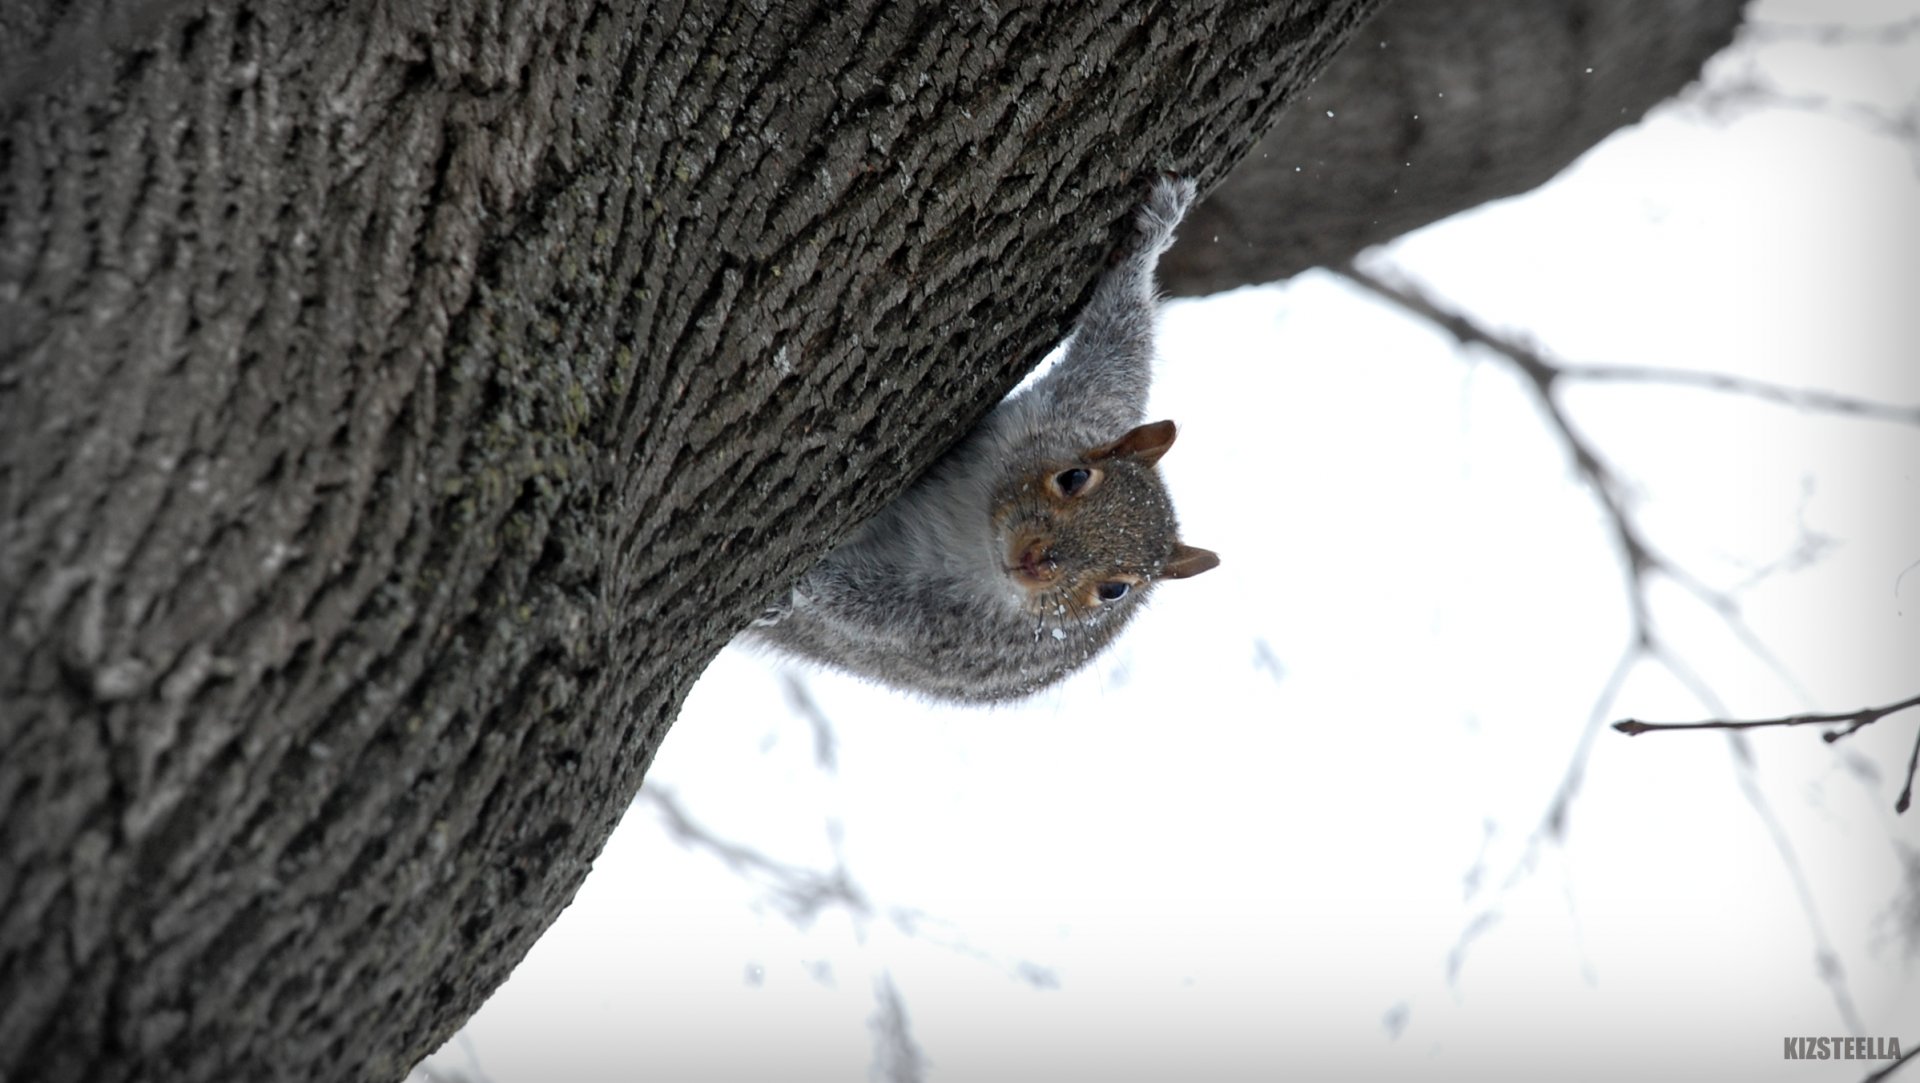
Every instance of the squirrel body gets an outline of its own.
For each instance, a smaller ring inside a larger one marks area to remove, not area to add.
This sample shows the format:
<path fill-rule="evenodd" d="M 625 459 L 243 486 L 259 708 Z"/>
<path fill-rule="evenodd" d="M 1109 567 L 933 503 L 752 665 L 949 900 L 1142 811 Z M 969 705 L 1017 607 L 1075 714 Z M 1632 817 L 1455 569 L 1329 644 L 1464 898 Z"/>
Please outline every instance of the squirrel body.
<path fill-rule="evenodd" d="M 1154 268 L 1195 195 L 1191 180 L 1161 177 L 1136 212 L 1133 233 L 1082 313 L 1063 359 L 1035 384 L 1005 400 L 918 480 L 822 559 L 742 637 L 935 699 L 988 703 L 1031 695 L 1080 668 L 1110 643 L 1157 581 L 1200 574 L 1219 563 L 1214 553 L 1181 544 L 1170 500 L 1154 466 L 1176 437 L 1172 421 L 1141 424 L 1150 377 L 1155 319 Z"/>

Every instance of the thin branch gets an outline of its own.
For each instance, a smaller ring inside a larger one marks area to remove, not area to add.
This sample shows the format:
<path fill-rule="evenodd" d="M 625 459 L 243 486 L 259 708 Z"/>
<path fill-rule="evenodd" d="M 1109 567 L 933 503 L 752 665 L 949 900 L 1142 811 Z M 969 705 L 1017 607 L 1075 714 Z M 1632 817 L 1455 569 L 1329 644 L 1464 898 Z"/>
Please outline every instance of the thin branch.
<path fill-rule="evenodd" d="M 1738 730 L 1780 726 L 1844 724 L 1848 728 L 1823 735 L 1829 743 L 1852 733 L 1889 715 L 1920 706 L 1920 694 L 1906 700 L 1874 708 L 1863 708 L 1857 711 L 1833 713 L 1810 713 L 1755 720 L 1729 720 L 1719 719 L 1681 723 L 1654 723 L 1630 719 L 1613 722 L 1614 730 L 1630 735 L 1656 731 L 1717 729 Z"/>
<path fill-rule="evenodd" d="M 1731 374 L 1624 364 L 1569 364 L 1558 367 L 1562 378 L 1594 382 L 1630 382 L 1674 385 L 1734 394 L 1810 412 L 1816 411 L 1909 425 L 1920 426 L 1920 405 L 1906 406 L 1893 405 L 1811 388 L 1795 388 Z"/>
<path fill-rule="evenodd" d="M 784 697 L 790 710 L 808 723 L 813 733 L 816 766 L 829 775 L 837 771 L 837 741 L 833 725 L 813 697 L 807 684 L 790 668 L 781 670 L 780 679 Z"/>
<path fill-rule="evenodd" d="M 1841 23 L 1814 23 L 1800 24 L 1769 20 L 1751 20 L 1742 28 L 1743 36 L 1762 41 L 1809 41 L 1824 45 L 1868 44 L 1890 46 L 1902 44 L 1920 32 L 1920 16 L 1876 24 L 1852 25 Z"/>
<path fill-rule="evenodd" d="M 921 940 L 955 954 L 1003 971 L 1010 977 L 1037 989 L 1057 989 L 1060 985 L 1059 974 L 1051 968 L 1026 959 L 1002 957 L 969 941 L 955 922 L 912 907 L 896 906 L 889 909 L 888 916 L 894 927 L 907 937 Z"/>
<path fill-rule="evenodd" d="M 1635 642 L 1649 642 L 1649 625 L 1645 592 L 1645 574 L 1651 569 L 1669 569 L 1669 565 L 1651 549 L 1627 513 L 1626 486 L 1600 456 L 1598 450 L 1575 428 L 1551 391 L 1563 373 L 1540 354 L 1487 329 L 1463 313 L 1448 309 L 1413 286 L 1391 283 L 1349 262 L 1338 269 L 1340 274 L 1383 299 L 1433 323 L 1464 344 L 1477 344 L 1492 350 L 1526 376 L 1547 419 L 1566 446 L 1581 477 L 1586 480 L 1607 515 L 1614 538 L 1627 565 Z"/>
<path fill-rule="evenodd" d="M 1906 1064 L 1920 1052 L 1920 1041 L 1916 1041 L 1895 1061 L 1876 1070 L 1863 1079 L 1861 1083 L 1879 1083 L 1891 1077 L 1893 1073 Z"/>
<path fill-rule="evenodd" d="M 1916 734 L 1916 741 L 1914 749 L 1910 756 L 1905 783 L 1901 792 L 1895 803 L 1896 812 L 1903 813 L 1910 808 L 1916 770 L 1920 765 L 1920 734 Z"/>
<path fill-rule="evenodd" d="M 1528 837 L 1519 857 L 1501 884 L 1501 891 L 1510 891 L 1536 871 L 1543 848 L 1564 842 L 1573 803 L 1580 790 L 1593 741 L 1608 707 L 1612 704 L 1639 657 L 1647 651 L 1643 643 L 1629 645 L 1604 683 L 1549 807 Z M 1497 901 L 1482 908 L 1460 933 L 1448 955 L 1447 974 L 1449 984 L 1455 984 L 1473 942 L 1493 929 L 1502 917 Z M 1466 875 L 1469 900 L 1476 893 L 1482 857 Z"/>
<path fill-rule="evenodd" d="M 668 833 L 678 844 L 689 849 L 703 849 L 713 854 L 743 878 L 761 884 L 777 909 L 795 926 L 803 929 L 831 905 L 844 905 L 852 914 L 866 918 L 876 909 L 842 863 L 826 871 L 781 862 L 743 844 L 726 839 L 693 821 L 671 790 L 650 783 L 642 788 L 639 798 L 653 802 Z"/>
<path fill-rule="evenodd" d="M 1591 756 L 1591 748 L 1608 710 L 1615 700 L 1643 650 L 1637 646 L 1630 646 L 1618 660 L 1599 693 L 1548 810 L 1527 843 L 1530 856 L 1542 840 L 1561 841 L 1565 838 L 1572 805 L 1583 784 L 1585 768 Z M 1517 881 L 1510 875 L 1506 885 L 1510 887 Z"/>
<path fill-rule="evenodd" d="M 1349 263 L 1339 272 L 1358 285 L 1445 330 L 1462 343 L 1484 346 L 1526 376 L 1547 419 L 1565 444 L 1577 470 L 1601 504 L 1623 558 L 1631 592 L 1629 600 L 1634 644 L 1683 679 L 1676 654 L 1658 643 L 1650 621 L 1647 582 L 1651 573 L 1660 573 L 1711 609 L 1749 652 L 1797 690 L 1800 684 L 1751 628 L 1733 596 L 1713 588 L 1655 551 L 1633 519 L 1624 496 L 1629 488 L 1605 461 L 1597 448 L 1577 430 L 1552 391 L 1562 379 L 1662 379 L 1814 409 L 1920 425 L 1920 408 L 1882 406 L 1826 392 L 1792 389 L 1739 377 L 1623 365 L 1563 365 L 1548 360 L 1542 352 L 1484 327 L 1466 314 L 1451 310 L 1413 286 L 1393 283 Z"/>
<path fill-rule="evenodd" d="M 1884 909 L 1874 920 L 1875 932 L 1868 949 L 1877 955 L 1885 942 L 1896 941 L 1904 961 L 1910 965 L 1920 953 L 1920 850 L 1895 839 L 1889 839 L 1900 876 L 1900 885 Z"/>
<path fill-rule="evenodd" d="M 1570 367 L 1549 361 L 1542 352 L 1487 328 L 1464 313 L 1447 308 L 1413 285 L 1389 282 L 1350 263 L 1338 269 L 1347 279 L 1450 333 L 1464 345 L 1481 345 L 1519 370 L 1528 381 L 1549 423 L 1567 448 L 1576 470 L 1599 500 L 1627 569 L 1633 642 L 1674 670 L 1676 655 L 1658 648 L 1649 615 L 1648 578 L 1656 572 L 1687 591 L 1714 612 L 1747 650 L 1798 691 L 1799 683 L 1748 625 L 1738 605 L 1729 594 L 1716 590 L 1654 550 L 1629 511 L 1627 495 L 1630 487 L 1607 463 L 1596 446 L 1577 429 L 1553 392 L 1556 384 L 1570 376 L 1608 370 L 1609 366 Z"/>
<path fill-rule="evenodd" d="M 1826 986 L 1839 1014 L 1853 1035 L 1863 1033 L 1839 954 L 1834 949 L 1825 929 L 1806 870 L 1756 779 L 1752 754 L 1745 733 L 1731 732 L 1725 735 L 1737 782 L 1742 793 L 1767 832 L 1794 889 L 1815 950 L 1816 978 Z M 1725 708 L 1707 681 L 1688 666 L 1664 643 L 1648 648 L 1649 653 L 1711 711 L 1724 714 Z"/>
<path fill-rule="evenodd" d="M 1392 284 L 1349 263 L 1340 271 L 1356 284 L 1437 325 L 1465 345 L 1481 345 L 1511 364 L 1528 380 L 1547 419 L 1563 441 L 1581 478 L 1587 482 L 1607 515 L 1626 570 L 1632 623 L 1631 641 L 1597 701 L 1559 789 L 1503 886 L 1508 890 L 1533 872 L 1543 847 L 1564 840 L 1568 819 L 1600 721 L 1634 663 L 1643 656 L 1660 664 L 1712 712 L 1725 713 L 1712 688 L 1652 627 L 1647 589 L 1650 573 L 1659 572 L 1709 607 L 1748 649 L 1791 685 L 1797 684 L 1745 621 L 1736 601 L 1659 555 L 1648 543 L 1627 508 L 1626 485 L 1572 422 L 1552 391 L 1564 377 L 1607 378 L 1636 370 L 1598 366 L 1571 368 L 1548 361 L 1542 352 L 1487 329 L 1463 313 L 1447 309 L 1412 286 Z M 1815 944 L 1819 979 L 1827 986 L 1843 1019 L 1857 1032 L 1858 1018 L 1839 958 L 1826 937 L 1804 869 L 1753 778 L 1753 761 L 1742 734 L 1727 735 L 1741 789 L 1769 832 L 1797 892 Z M 1448 981 L 1455 982 L 1470 945 L 1499 921 L 1499 907 L 1489 905 L 1464 929 L 1448 958 Z M 1779 400 L 1794 394 L 1783 388 L 1737 380 L 1719 382 L 1703 374 L 1702 385 Z M 1815 405 L 1849 412 L 1850 402 L 1829 396 Z"/>
<path fill-rule="evenodd" d="M 1745 736 L 1731 732 L 1726 739 L 1735 746 L 1735 774 L 1742 792 L 1765 828 L 1793 885 L 1815 949 L 1815 976 L 1827 987 L 1842 1021 L 1852 1035 L 1863 1035 L 1865 1031 L 1849 988 L 1843 963 L 1825 930 L 1808 875 L 1788 835 L 1757 782 L 1751 758 L 1744 746 Z"/>
<path fill-rule="evenodd" d="M 1890 112 L 1869 103 L 1840 100 L 1820 94 L 1796 94 L 1780 89 L 1750 61 L 1749 70 L 1711 85 L 1702 86 L 1682 99 L 1706 116 L 1723 120 L 1737 111 L 1792 110 L 1851 123 L 1868 132 L 1903 145 L 1914 159 L 1916 169 L 1920 169 L 1920 101 L 1912 102 L 1898 112 Z"/>
<path fill-rule="evenodd" d="M 1265 638 L 1256 636 L 1253 641 L 1253 664 L 1255 669 L 1265 671 L 1277 684 L 1285 678 L 1285 668 Z"/>
<path fill-rule="evenodd" d="M 1552 392 L 1562 372 L 1538 352 L 1484 328 L 1466 314 L 1448 309 L 1413 286 L 1390 283 L 1350 262 L 1338 270 L 1355 284 L 1446 331 L 1464 345 L 1482 345 L 1524 374 L 1546 419 L 1565 447 L 1580 478 L 1586 482 L 1605 514 L 1623 565 L 1631 628 L 1628 646 L 1604 685 L 1549 806 L 1502 884 L 1506 892 L 1534 873 L 1544 848 L 1564 842 L 1574 800 L 1579 792 L 1595 734 L 1602 728 L 1606 712 L 1638 658 L 1651 657 L 1661 662 L 1685 684 L 1699 685 L 1693 674 L 1655 636 L 1650 615 L 1648 580 L 1650 571 L 1661 570 L 1696 594 L 1699 584 L 1656 554 L 1640 533 L 1628 510 L 1625 483 L 1606 463 L 1597 449 L 1576 429 Z M 1463 930 L 1448 958 L 1448 980 L 1455 981 L 1472 944 L 1499 920 L 1498 904 L 1489 904 Z M 1725 618 L 1728 609 L 1715 605 L 1715 611 Z"/>
<path fill-rule="evenodd" d="M 869 1027 L 874 1036 L 874 1058 L 869 1075 L 886 1083 L 919 1083 L 925 1078 L 927 1063 L 925 1055 L 913 1038 L 905 1005 L 889 972 L 884 971 L 875 982 L 876 1011 L 869 1019 Z"/>
<path fill-rule="evenodd" d="M 994 967 L 1036 988 L 1056 988 L 1060 981 L 1052 969 L 1024 959 L 1002 957 L 974 945 L 955 932 L 955 923 L 907 906 L 881 906 L 867 896 L 840 856 L 835 824 L 829 823 L 829 836 L 835 840 L 835 864 L 829 871 L 783 862 L 756 849 L 721 836 L 693 820 L 672 789 L 649 780 L 637 797 L 655 805 L 666 833 L 682 848 L 712 853 L 742 879 L 761 887 L 776 909 L 796 928 L 804 929 L 823 912 L 838 904 L 860 920 L 884 911 L 891 924 L 908 938 L 915 938 Z"/>
<path fill-rule="evenodd" d="M 1920 570 L 1920 560 L 1916 560 L 1904 568 L 1894 579 L 1892 592 L 1895 599 L 1900 596 L 1902 584 L 1907 574 L 1916 570 Z"/>

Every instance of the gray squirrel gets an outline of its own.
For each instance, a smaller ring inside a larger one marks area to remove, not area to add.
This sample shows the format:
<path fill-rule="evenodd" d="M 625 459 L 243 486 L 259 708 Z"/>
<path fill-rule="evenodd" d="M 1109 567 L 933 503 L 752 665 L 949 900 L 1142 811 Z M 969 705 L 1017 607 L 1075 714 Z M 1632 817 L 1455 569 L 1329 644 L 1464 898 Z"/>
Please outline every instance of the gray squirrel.
<path fill-rule="evenodd" d="M 1193 181 L 1168 176 L 1157 179 L 1135 214 L 1133 231 L 1082 313 L 1062 361 L 1029 388 L 1006 399 L 912 485 L 825 557 L 741 636 L 745 642 L 764 644 L 930 698 L 975 703 L 1025 698 L 1082 667 L 1113 639 L 1157 581 L 1195 576 L 1218 565 L 1215 553 L 1180 543 L 1172 505 L 1154 465 L 1176 439 L 1173 421 L 1142 422 L 1154 351 L 1155 307 L 1154 268 L 1195 196 Z"/>

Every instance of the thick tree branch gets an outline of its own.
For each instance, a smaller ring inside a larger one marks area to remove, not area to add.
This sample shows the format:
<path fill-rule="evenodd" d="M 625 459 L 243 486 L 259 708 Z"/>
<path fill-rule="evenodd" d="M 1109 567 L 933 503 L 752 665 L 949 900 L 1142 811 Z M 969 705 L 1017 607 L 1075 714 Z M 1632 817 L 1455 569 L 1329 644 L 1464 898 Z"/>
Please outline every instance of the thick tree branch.
<path fill-rule="evenodd" d="M 691 683 L 747 616 L 942 450 L 1058 340 L 1098 273 L 1143 175 L 1164 168 L 1217 178 L 1375 5 L 1374 0 L 1212 0 L 1180 8 L 1122 0 L 1064 8 L 724 2 L 632 5 L 533 0 L 504 9 L 466 1 L 0 3 L 0 54 L 10 60 L 85 41 L 87 63 L 4 69 L 0 159 L 0 1076 L 45 1081 L 394 1078 L 440 1041 L 498 984 L 571 896 L 635 791 Z"/>
<path fill-rule="evenodd" d="M 1697 79 L 1703 64 L 1733 40 L 1746 0 L 1557 0 L 1512 4 L 1465 0 L 1396 0 L 1379 14 L 1193 214 L 1159 269 L 1166 290 L 1179 297 L 1283 279 L 1313 266 L 1340 266 L 1368 247 L 1474 206 L 1536 188 L 1613 132 L 1632 123 Z"/>

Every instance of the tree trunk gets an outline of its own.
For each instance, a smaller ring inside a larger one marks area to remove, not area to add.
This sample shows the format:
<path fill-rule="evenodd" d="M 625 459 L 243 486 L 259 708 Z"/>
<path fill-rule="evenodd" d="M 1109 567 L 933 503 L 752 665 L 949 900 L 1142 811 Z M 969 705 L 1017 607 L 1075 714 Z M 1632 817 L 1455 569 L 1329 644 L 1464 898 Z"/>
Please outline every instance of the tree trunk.
<path fill-rule="evenodd" d="M 1460 211 L 1539 186 L 1613 131 L 1630 124 L 1696 79 L 1704 61 L 1731 41 L 1746 0 L 1564 0 L 1494 3 L 1483 0 L 1396 0 L 1371 21 L 1190 219 L 1160 269 L 1168 293 L 1193 296 L 1287 277 L 1313 266 L 1342 263 L 1363 249 Z"/>
<path fill-rule="evenodd" d="M 0 790 L 0 1080 L 392 1079 L 444 1037 L 497 985 L 567 901 L 634 793 L 688 686 L 743 619 L 966 428 L 1065 331 L 1149 170 L 1218 176 L 1374 5 L 1373 0 L 1112 1 L 1068 6 L 773 5 L 722 0 L 605 6 L 571 0 L 184 4 L 174 0 L 0 1 Z"/>

